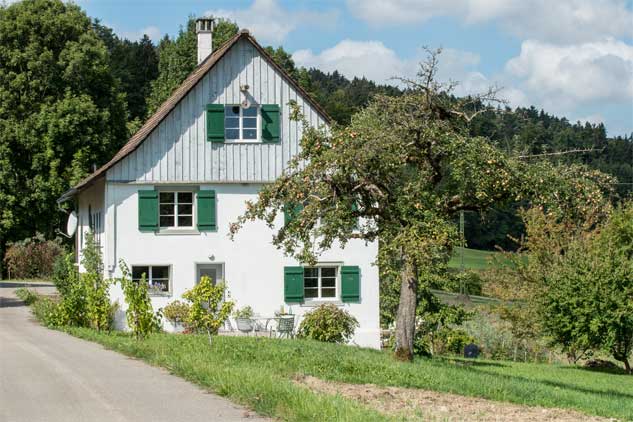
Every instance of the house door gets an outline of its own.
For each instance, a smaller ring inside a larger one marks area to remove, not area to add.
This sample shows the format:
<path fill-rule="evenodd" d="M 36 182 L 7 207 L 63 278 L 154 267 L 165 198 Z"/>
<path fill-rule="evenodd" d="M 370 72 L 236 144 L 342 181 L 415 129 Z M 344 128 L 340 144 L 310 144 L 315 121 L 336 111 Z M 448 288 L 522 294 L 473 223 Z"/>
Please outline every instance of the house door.
<path fill-rule="evenodd" d="M 198 283 L 202 276 L 209 276 L 215 285 L 218 281 L 222 281 L 224 277 L 223 268 L 223 264 L 197 264 L 197 272 L 196 270 L 197 276 L 196 283 Z"/>

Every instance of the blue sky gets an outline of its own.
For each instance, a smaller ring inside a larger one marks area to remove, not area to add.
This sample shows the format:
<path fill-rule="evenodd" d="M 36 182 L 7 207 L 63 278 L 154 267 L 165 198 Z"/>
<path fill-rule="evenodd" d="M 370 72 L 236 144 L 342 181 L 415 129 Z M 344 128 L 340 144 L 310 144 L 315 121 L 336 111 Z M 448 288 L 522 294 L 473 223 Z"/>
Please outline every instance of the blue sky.
<path fill-rule="evenodd" d="M 329 71 L 337 69 L 348 77 L 364 76 L 385 84 L 394 76 L 414 76 L 418 62 L 424 57 L 422 47 L 443 47 L 440 78 L 461 81 L 457 94 L 479 92 L 492 85 L 504 87 L 502 94 L 513 105 L 533 105 L 574 121 L 604 122 L 610 135 L 633 133 L 633 0 L 335 0 L 315 1 L 260 0 L 169 1 L 165 0 L 77 0 L 78 4 L 91 16 L 114 28 L 119 35 L 134 39 L 147 32 L 154 41 L 167 34 L 174 35 L 190 15 L 199 16 L 209 14 L 230 18 L 244 28 L 249 28 L 262 45 L 281 45 L 292 54 L 297 64 Z"/>

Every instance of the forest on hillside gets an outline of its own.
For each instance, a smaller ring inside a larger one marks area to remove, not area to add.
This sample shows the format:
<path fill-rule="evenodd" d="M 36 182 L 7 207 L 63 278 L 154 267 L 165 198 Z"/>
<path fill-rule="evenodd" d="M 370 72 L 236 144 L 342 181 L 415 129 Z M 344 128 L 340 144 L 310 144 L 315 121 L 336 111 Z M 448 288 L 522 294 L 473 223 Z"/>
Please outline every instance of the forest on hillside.
<path fill-rule="evenodd" d="M 32 236 L 38 232 L 49 238 L 55 237 L 55 229 L 62 226 L 62 217 L 55 201 L 66 190 L 96 167 L 104 164 L 160 105 L 196 66 L 196 38 L 193 18 L 189 17 L 176 36 L 164 36 L 156 46 L 146 35 L 138 40 L 127 40 L 116 35 L 111 28 L 88 16 L 77 5 L 35 0 L 22 5 L 0 6 L 0 62 L 5 63 L 0 70 L 0 251 L 4 251 L 6 243 Z M 471 123 L 470 134 L 488 137 L 507 152 L 525 155 L 534 155 L 573 150 L 584 150 L 573 154 L 551 155 L 549 159 L 572 163 L 581 163 L 617 177 L 615 201 L 633 195 L 633 135 L 609 137 L 603 124 L 575 123 L 531 107 L 502 110 L 479 114 Z M 267 46 L 266 51 L 320 103 L 336 123 L 345 124 L 377 94 L 396 96 L 403 94 L 397 86 L 378 84 L 365 78 L 348 78 L 336 71 L 330 73 L 295 66 L 291 55 L 281 46 Z M 466 237 L 470 247 L 492 250 L 496 245 L 511 250 L 515 245 L 507 236 L 520 236 L 524 228 L 515 211 L 522 205 L 518 203 L 482 214 L 471 213 L 466 216 Z M 239 31 L 235 22 L 219 18 L 216 23 L 213 41 L 215 49 Z M 38 21 L 38 25 L 23 24 Z"/>

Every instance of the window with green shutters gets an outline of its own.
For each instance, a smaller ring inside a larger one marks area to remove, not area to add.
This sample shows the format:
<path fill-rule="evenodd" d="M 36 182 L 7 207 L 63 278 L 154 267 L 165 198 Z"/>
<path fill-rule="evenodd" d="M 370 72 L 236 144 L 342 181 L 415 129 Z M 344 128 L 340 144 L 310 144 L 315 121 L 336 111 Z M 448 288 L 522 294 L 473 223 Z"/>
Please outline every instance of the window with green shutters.
<path fill-rule="evenodd" d="M 280 109 L 278 104 L 266 104 L 261 106 L 262 132 L 262 141 L 268 143 L 275 143 L 280 141 Z"/>
<path fill-rule="evenodd" d="M 138 190 L 138 226 L 140 231 L 145 232 L 152 232 L 158 230 L 159 208 L 158 192 L 154 190 Z"/>
<path fill-rule="evenodd" d="M 360 270 L 358 266 L 341 266 L 341 298 L 343 302 L 360 302 Z"/>
<path fill-rule="evenodd" d="M 207 104 L 206 111 L 207 141 L 222 143 L 226 141 L 235 142 L 250 142 L 279 143 L 281 138 L 281 116 L 279 104 L 253 105 L 245 110 L 238 104 Z"/>
<path fill-rule="evenodd" d="M 206 114 L 207 138 L 208 142 L 224 142 L 225 137 L 224 116 L 224 104 L 208 104 Z"/>
<path fill-rule="evenodd" d="M 289 266 L 284 268 L 284 301 L 287 303 L 301 303 L 304 299 L 304 269 L 300 266 Z"/>
<path fill-rule="evenodd" d="M 197 227 L 199 231 L 217 231 L 216 194 L 214 190 L 200 190 L 197 194 Z"/>
<path fill-rule="evenodd" d="M 360 270 L 358 266 L 341 266 L 324 264 L 313 267 L 307 267 L 293 266 L 284 268 L 284 299 L 286 303 L 318 302 L 323 301 L 335 301 L 340 300 L 346 303 L 360 303 Z"/>

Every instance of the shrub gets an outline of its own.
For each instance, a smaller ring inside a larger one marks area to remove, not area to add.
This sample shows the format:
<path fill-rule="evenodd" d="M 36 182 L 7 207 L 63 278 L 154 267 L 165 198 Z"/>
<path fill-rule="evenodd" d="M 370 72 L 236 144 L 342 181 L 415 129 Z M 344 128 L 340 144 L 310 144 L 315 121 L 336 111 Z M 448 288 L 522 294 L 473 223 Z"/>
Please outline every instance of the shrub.
<path fill-rule="evenodd" d="M 238 309 L 233 313 L 233 317 L 237 319 L 248 319 L 252 318 L 254 314 L 253 310 L 251 306 L 245 306 L 244 308 Z"/>
<path fill-rule="evenodd" d="M 87 309 L 88 286 L 85 282 L 85 278 L 79 276 L 79 274 L 75 274 L 72 278 L 62 282 L 61 299 L 59 306 L 64 318 L 64 325 L 69 325 L 73 326 L 86 327 L 90 326 Z"/>
<path fill-rule="evenodd" d="M 224 300 L 225 284 L 221 283 L 214 285 L 211 279 L 207 276 L 203 276 L 198 284 L 183 294 L 183 298 L 191 302 L 191 307 L 187 322 L 190 324 L 193 329 L 205 331 L 208 335 L 209 343 L 212 344 L 212 336 L 216 334 L 219 329 L 229 316 L 234 306 L 234 302 L 228 300 Z"/>
<path fill-rule="evenodd" d="M 126 316 L 127 323 L 136 338 L 140 340 L 146 337 L 151 333 L 160 331 L 162 323 L 160 311 L 154 313 L 148 291 L 148 283 L 143 275 L 142 279 L 138 282 L 131 280 L 131 275 L 129 270 L 123 261 L 120 261 L 120 268 L 123 274 L 119 281 L 121 284 L 127 305 Z"/>
<path fill-rule="evenodd" d="M 46 296 L 40 296 L 32 305 L 32 311 L 35 317 L 39 322 L 48 327 L 58 327 L 66 325 L 65 322 L 65 315 L 59 303 L 51 298 Z"/>
<path fill-rule="evenodd" d="M 333 304 L 323 304 L 305 314 L 298 331 L 299 337 L 334 343 L 345 343 L 349 341 L 353 335 L 355 330 L 359 325 L 357 320 L 345 310 L 341 309 Z"/>
<path fill-rule="evenodd" d="M 38 300 L 39 296 L 36 292 L 30 289 L 24 288 L 18 288 L 15 292 L 16 296 L 20 299 L 28 306 L 32 304 L 36 301 Z"/>
<path fill-rule="evenodd" d="M 93 233 L 87 233 L 82 263 L 87 272 L 80 274 L 74 264 L 73 254 L 59 255 L 55 262 L 53 274 L 53 280 L 61 298 L 59 302 L 42 304 L 41 309 L 33 310 L 43 316 L 39 318 L 45 325 L 90 327 L 99 331 L 110 329 L 113 321 L 114 313 L 118 305 L 109 303 L 109 281 L 103 279 L 100 246 L 95 242 Z M 50 314 L 54 316 L 43 317 Z"/>
<path fill-rule="evenodd" d="M 190 311 L 190 306 L 183 302 L 177 300 L 170 303 L 164 307 L 163 312 L 164 317 L 171 322 L 174 326 L 178 324 L 182 324 L 186 322 Z"/>
<path fill-rule="evenodd" d="M 45 278 L 50 277 L 53 271 L 53 265 L 57 257 L 63 253 L 60 240 L 46 240 L 40 233 L 35 236 L 15 243 L 9 244 L 4 257 L 4 261 L 10 278 Z"/>
<path fill-rule="evenodd" d="M 69 292 L 72 284 L 78 282 L 78 271 L 74 261 L 74 253 L 68 253 L 66 254 L 62 254 L 57 257 L 54 263 L 52 277 L 53 282 L 58 292 L 63 296 Z"/>

